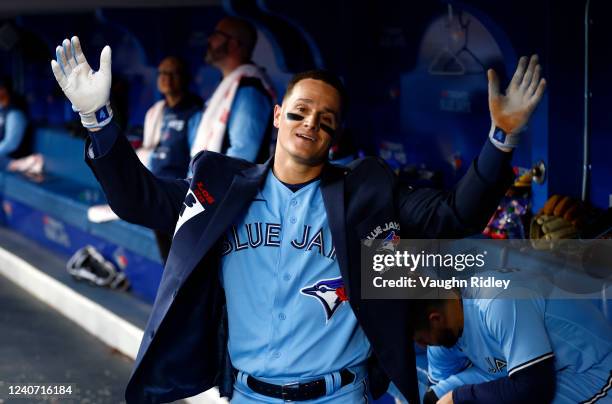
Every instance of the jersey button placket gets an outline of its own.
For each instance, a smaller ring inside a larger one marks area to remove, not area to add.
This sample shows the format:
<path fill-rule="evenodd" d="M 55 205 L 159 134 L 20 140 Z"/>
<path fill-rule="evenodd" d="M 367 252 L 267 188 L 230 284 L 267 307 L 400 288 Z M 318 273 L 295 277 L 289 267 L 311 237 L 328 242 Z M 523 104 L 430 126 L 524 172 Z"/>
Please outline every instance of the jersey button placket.
<path fill-rule="evenodd" d="M 282 309 L 287 299 L 287 294 L 291 292 L 285 287 L 284 282 L 281 282 L 281 277 L 284 279 L 283 271 L 290 262 L 290 258 L 287 254 L 286 249 L 287 240 L 291 240 L 289 227 L 286 222 L 287 218 L 292 211 L 291 206 L 298 203 L 295 199 L 284 200 L 285 209 L 279 221 L 282 227 L 280 239 L 281 246 L 279 250 L 279 258 L 274 273 L 276 288 L 275 286 L 274 310 L 272 314 L 272 321 L 271 321 L 273 332 L 270 339 L 269 351 L 271 359 L 278 360 L 281 356 L 281 352 L 279 351 L 280 345 L 277 341 L 282 340 L 285 333 L 284 328 L 286 325 L 283 320 L 287 319 L 284 313 L 276 310 Z"/>

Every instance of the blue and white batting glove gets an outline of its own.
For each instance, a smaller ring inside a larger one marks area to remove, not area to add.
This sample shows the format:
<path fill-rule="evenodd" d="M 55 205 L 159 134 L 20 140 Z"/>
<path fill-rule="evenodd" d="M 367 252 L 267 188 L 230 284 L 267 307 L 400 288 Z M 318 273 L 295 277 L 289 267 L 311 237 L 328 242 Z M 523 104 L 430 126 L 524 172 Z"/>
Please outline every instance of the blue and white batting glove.
<path fill-rule="evenodd" d="M 66 39 L 56 49 L 57 60 L 52 60 L 51 65 L 55 78 L 66 96 L 72 104 L 72 109 L 80 114 L 82 125 L 89 129 L 103 127 L 111 121 L 113 115 L 109 101 L 111 82 L 111 50 L 110 46 L 105 46 L 100 55 L 100 67 L 97 72 L 93 72 L 82 51 L 78 37 L 73 36 L 71 40 Z"/>

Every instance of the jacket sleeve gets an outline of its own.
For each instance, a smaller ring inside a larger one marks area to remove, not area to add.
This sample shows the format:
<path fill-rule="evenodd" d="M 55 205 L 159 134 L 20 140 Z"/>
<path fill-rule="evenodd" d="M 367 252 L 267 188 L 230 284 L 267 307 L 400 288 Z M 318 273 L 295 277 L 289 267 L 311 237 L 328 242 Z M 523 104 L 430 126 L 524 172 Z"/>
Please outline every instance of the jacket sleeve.
<path fill-rule="evenodd" d="M 85 146 L 85 161 L 92 170 L 101 186 L 112 209 L 121 218 L 129 222 L 141 225 L 153 229 L 173 233 L 182 204 L 189 187 L 189 182 L 185 180 L 169 180 L 157 178 L 141 164 L 133 149 L 125 137 L 119 134 L 119 128 L 112 122 L 100 131 L 91 134 Z M 110 140 L 105 145 L 102 139 Z"/>
<path fill-rule="evenodd" d="M 452 191 L 446 191 L 426 188 L 414 189 L 400 184 L 396 197 L 396 202 L 399 209 L 402 232 L 403 236 L 409 237 L 440 238 L 461 238 L 482 231 L 505 193 L 512 183 L 514 175 L 510 165 L 511 154 L 500 151 L 487 140 L 479 156 L 471 165 L 467 172 Z"/>

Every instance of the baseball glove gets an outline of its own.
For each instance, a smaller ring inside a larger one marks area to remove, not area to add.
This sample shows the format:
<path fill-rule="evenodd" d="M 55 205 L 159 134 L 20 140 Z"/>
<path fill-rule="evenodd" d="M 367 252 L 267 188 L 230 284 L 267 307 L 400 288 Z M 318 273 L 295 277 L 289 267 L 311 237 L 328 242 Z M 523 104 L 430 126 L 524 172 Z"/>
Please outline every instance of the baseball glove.
<path fill-rule="evenodd" d="M 534 248 L 541 249 L 545 249 L 552 248 L 552 242 L 562 239 L 574 238 L 577 234 L 583 222 L 585 209 L 582 202 L 567 196 L 553 195 L 546 203 L 536 216 L 532 218 L 530 226 L 530 236 Z"/>

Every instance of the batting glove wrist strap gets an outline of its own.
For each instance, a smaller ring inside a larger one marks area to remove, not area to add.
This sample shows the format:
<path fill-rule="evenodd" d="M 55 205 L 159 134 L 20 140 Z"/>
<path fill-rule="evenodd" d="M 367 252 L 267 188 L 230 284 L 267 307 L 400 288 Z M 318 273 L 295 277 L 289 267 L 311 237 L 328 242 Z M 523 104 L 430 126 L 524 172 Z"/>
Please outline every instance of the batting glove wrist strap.
<path fill-rule="evenodd" d="M 510 134 L 506 133 L 502 128 L 497 127 L 493 124 L 489 133 L 489 138 L 493 144 L 499 147 L 511 148 L 513 149 L 517 147 L 520 143 L 520 133 Z"/>
<path fill-rule="evenodd" d="M 84 127 L 89 129 L 92 128 L 100 128 L 106 125 L 111 121 L 113 116 L 113 112 L 111 108 L 110 103 L 108 101 L 102 107 L 94 112 L 90 113 L 79 113 L 81 118 L 81 122 Z"/>

